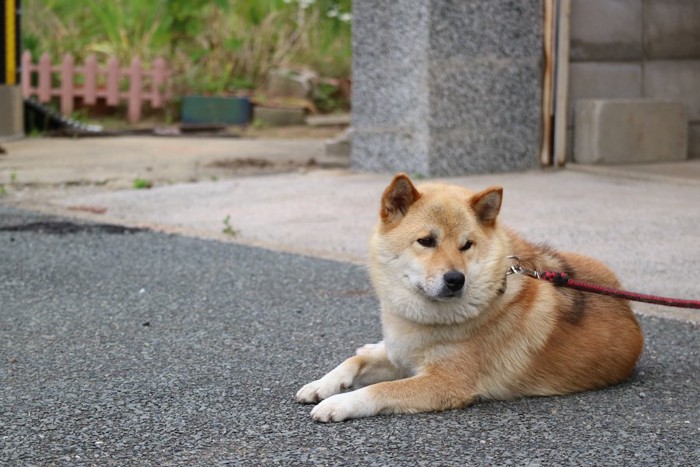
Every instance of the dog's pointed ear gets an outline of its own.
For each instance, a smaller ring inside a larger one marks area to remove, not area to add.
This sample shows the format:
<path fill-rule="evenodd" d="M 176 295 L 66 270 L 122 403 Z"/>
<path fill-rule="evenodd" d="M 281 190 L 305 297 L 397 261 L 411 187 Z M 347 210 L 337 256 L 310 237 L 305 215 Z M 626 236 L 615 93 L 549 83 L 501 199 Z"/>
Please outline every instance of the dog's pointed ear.
<path fill-rule="evenodd" d="M 380 214 L 381 219 L 386 225 L 397 221 L 404 217 L 412 204 L 420 198 L 420 194 L 413 184 L 409 177 L 404 173 L 399 173 L 394 178 L 382 195 Z"/>
<path fill-rule="evenodd" d="M 503 191 L 503 187 L 490 187 L 472 196 L 470 203 L 471 206 L 481 223 L 488 226 L 493 225 L 500 211 L 502 201 Z"/>

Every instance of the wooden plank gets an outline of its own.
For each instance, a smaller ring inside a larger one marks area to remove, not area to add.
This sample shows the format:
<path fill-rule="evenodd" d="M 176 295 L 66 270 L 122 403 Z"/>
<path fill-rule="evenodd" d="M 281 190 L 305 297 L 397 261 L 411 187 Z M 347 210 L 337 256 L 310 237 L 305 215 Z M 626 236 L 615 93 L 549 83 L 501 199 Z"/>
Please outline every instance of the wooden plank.
<path fill-rule="evenodd" d="M 571 0 L 559 0 L 558 15 L 556 68 L 555 87 L 554 132 L 554 141 L 553 145 L 554 163 L 559 166 L 565 166 L 567 158 L 567 142 L 568 108 L 569 68 L 570 42 L 570 22 Z"/>
<path fill-rule="evenodd" d="M 93 105 L 96 103 L 97 91 L 97 79 L 98 69 L 96 59 L 94 54 L 90 54 L 86 60 L 84 68 L 84 82 L 83 89 L 84 105 Z"/>
<path fill-rule="evenodd" d="M 65 117 L 70 117 L 73 111 L 74 99 L 74 85 L 73 81 L 74 77 L 74 60 L 72 54 L 66 54 L 64 57 L 61 69 L 61 97 L 60 102 L 61 112 Z"/>
<path fill-rule="evenodd" d="M 540 158 L 541 165 L 549 166 L 552 162 L 551 153 L 552 129 L 552 93 L 553 71 L 553 58 L 554 0 L 544 0 L 544 7 L 544 70 L 542 96 L 542 140 Z"/>

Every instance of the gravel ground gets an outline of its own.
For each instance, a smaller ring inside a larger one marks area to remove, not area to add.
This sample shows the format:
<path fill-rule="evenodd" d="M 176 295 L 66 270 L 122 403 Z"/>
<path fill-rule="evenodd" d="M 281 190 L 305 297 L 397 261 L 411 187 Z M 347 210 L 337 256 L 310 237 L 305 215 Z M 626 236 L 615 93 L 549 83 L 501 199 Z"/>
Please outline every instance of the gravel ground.
<path fill-rule="evenodd" d="M 651 317 L 642 318 L 647 344 L 637 372 L 629 382 L 614 388 L 570 396 L 481 403 L 461 411 L 403 416 L 385 416 L 327 425 L 314 423 L 309 417 L 310 406 L 296 405 L 292 396 L 301 385 L 320 376 L 364 343 L 380 340 L 377 305 L 363 267 L 211 241 L 103 226 L 71 227 L 61 219 L 0 207 L 0 465 L 598 465 L 700 465 L 700 415 L 698 406 L 700 333 L 697 324 Z"/>

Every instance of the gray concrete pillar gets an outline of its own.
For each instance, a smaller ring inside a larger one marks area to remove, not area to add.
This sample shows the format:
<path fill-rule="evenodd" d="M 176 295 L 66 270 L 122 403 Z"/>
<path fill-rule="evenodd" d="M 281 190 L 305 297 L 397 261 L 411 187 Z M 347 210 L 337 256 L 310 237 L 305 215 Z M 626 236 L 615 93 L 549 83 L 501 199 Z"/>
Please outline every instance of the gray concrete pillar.
<path fill-rule="evenodd" d="M 7 140 L 17 139 L 24 136 L 23 108 L 23 101 L 20 87 L 16 86 L 0 85 L 0 141 Z"/>
<path fill-rule="evenodd" d="M 352 163 L 357 170 L 385 172 L 403 171 L 425 175 L 459 175 L 521 170 L 537 166 L 541 139 L 541 91 L 543 60 L 542 37 L 543 8 L 541 0 L 354 0 L 353 5 L 353 110 Z"/>

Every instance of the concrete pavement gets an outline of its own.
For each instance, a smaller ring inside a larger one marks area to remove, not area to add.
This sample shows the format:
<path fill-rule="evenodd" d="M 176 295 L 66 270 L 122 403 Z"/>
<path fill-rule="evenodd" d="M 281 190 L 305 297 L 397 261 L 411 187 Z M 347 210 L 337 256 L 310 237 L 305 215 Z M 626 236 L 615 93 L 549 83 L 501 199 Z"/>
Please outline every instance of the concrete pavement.
<path fill-rule="evenodd" d="M 3 143 L 9 153 L 0 158 L 0 183 L 25 187 L 68 186 L 88 186 L 121 189 L 131 188 L 135 178 L 147 179 L 157 185 L 217 179 L 231 174 L 242 175 L 264 171 L 268 173 L 322 165 L 332 165 L 344 162 L 324 155 L 324 143 L 322 139 L 247 139 L 228 137 L 203 138 L 191 137 L 174 138 L 164 137 L 133 136 L 116 138 L 108 137 L 73 139 L 67 138 L 33 138 Z"/>
<path fill-rule="evenodd" d="M 30 139 L 6 144 L 9 154 L 0 158 L 0 182 L 4 187 L 3 204 L 98 221 L 143 227 L 364 264 L 367 257 L 367 240 L 376 218 L 379 198 L 391 175 L 359 174 L 338 167 L 349 162 L 323 156 L 323 140 L 251 140 L 247 139 L 126 137 L 78 140 L 62 139 Z M 698 226 L 700 222 L 700 159 L 681 163 L 614 167 L 576 166 L 563 170 L 452 178 L 445 181 L 477 189 L 496 184 L 505 186 L 502 220 L 532 240 L 589 254 L 605 261 L 617 271 L 625 287 L 642 292 L 686 298 L 700 298 L 699 278 L 700 256 Z M 639 312 L 660 313 L 697 321 L 699 312 L 635 304 Z M 147 178 L 155 187 L 147 191 L 132 188 L 135 178 Z"/>

